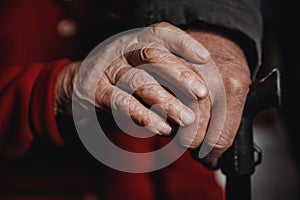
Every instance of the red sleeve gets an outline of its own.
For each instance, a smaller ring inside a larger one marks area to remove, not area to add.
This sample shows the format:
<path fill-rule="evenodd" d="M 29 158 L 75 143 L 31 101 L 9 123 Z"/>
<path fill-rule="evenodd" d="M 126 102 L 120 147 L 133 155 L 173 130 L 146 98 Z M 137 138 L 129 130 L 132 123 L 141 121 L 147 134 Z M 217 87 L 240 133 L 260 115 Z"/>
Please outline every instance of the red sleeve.
<path fill-rule="evenodd" d="M 7 67 L 1 70 L 0 75 L 0 106 L 1 110 L 0 115 L 0 158 L 15 158 L 25 153 L 30 147 L 35 135 L 49 137 L 56 145 L 63 145 L 63 140 L 59 133 L 56 123 L 53 106 L 53 92 L 56 79 L 59 73 L 63 67 L 70 63 L 70 60 L 65 59 L 47 64 L 34 64 L 28 67 L 16 66 Z"/>

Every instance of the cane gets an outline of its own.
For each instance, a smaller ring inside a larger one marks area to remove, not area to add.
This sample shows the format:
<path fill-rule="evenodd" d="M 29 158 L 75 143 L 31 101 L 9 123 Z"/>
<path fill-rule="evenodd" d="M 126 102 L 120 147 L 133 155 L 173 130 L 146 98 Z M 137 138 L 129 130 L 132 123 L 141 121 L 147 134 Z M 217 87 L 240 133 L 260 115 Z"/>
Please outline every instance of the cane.
<path fill-rule="evenodd" d="M 223 174 L 226 176 L 226 200 L 251 200 L 251 177 L 255 171 L 255 167 L 262 162 L 262 152 L 254 142 L 253 139 L 253 129 L 252 127 L 255 116 L 263 110 L 271 108 L 279 108 L 281 103 L 280 90 L 281 90 L 280 83 L 280 72 L 276 67 L 264 78 L 252 84 L 249 91 L 238 131 L 232 146 L 223 154 L 219 160 L 219 165 Z"/>

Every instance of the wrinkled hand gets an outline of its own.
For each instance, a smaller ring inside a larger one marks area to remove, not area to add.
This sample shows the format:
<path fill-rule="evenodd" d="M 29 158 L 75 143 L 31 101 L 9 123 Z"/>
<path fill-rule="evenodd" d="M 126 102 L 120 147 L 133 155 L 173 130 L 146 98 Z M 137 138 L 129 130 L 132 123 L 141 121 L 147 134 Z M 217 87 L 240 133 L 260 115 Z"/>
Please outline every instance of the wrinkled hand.
<path fill-rule="evenodd" d="M 72 96 L 72 91 L 83 102 L 87 102 L 103 110 L 117 110 L 122 112 L 138 124 L 144 126 L 151 131 L 158 134 L 170 134 L 172 130 L 170 124 L 159 115 L 146 107 L 145 104 L 149 106 L 155 105 L 160 107 L 161 111 L 166 114 L 168 119 L 178 125 L 183 126 L 193 123 L 195 119 L 195 115 L 193 111 L 177 99 L 168 91 L 161 86 L 153 76 L 154 75 L 168 82 L 173 85 L 191 98 L 200 100 L 207 96 L 207 88 L 201 77 L 191 68 L 191 64 L 183 61 L 182 57 L 192 63 L 205 63 L 209 57 L 209 53 L 200 43 L 193 39 L 185 32 L 167 23 L 159 23 L 141 31 L 121 36 L 107 45 L 93 56 L 87 59 L 83 62 L 73 63 L 69 66 L 63 69 L 58 78 L 55 89 L 55 108 L 58 113 L 68 112 Z M 78 72 L 81 63 L 85 66 L 79 73 Z M 144 68 L 140 69 L 135 67 L 146 64 Z M 86 107 L 83 103 L 82 107 Z"/>
<path fill-rule="evenodd" d="M 218 158 L 231 146 L 237 132 L 240 122 L 242 113 L 251 82 L 249 67 L 245 56 L 241 48 L 231 40 L 223 36 L 216 33 L 196 30 L 189 30 L 188 33 L 192 35 L 195 39 L 201 43 L 210 51 L 212 60 L 216 65 L 221 74 L 223 80 L 221 81 L 215 78 L 215 76 L 211 76 L 212 81 L 216 86 L 224 84 L 225 94 L 225 109 L 225 119 L 223 127 L 220 134 L 217 139 L 210 135 L 206 135 L 207 128 L 208 124 L 211 119 L 210 112 L 211 108 L 219 102 L 211 102 L 211 98 L 206 98 L 198 103 L 200 114 L 195 116 L 201 119 L 194 120 L 199 123 L 198 128 L 197 134 L 191 145 L 192 148 L 197 148 L 203 141 L 206 136 L 207 145 L 211 145 L 212 149 L 205 157 L 201 159 L 203 163 L 212 168 L 216 167 Z M 185 132 L 182 137 L 182 144 L 190 140 L 191 134 Z M 218 96 L 217 91 L 213 91 L 209 91 L 211 97 Z M 203 66 L 207 71 L 210 66 L 211 60 Z"/>
<path fill-rule="evenodd" d="M 187 131 L 181 133 L 181 143 L 195 149 L 201 145 L 205 137 L 208 144 L 212 146 L 212 151 L 201 160 L 207 165 L 212 166 L 217 165 L 217 160 L 232 143 L 239 126 L 242 112 L 251 81 L 249 69 L 244 53 L 237 44 L 225 37 L 215 33 L 196 30 L 188 30 L 189 34 L 167 23 L 160 23 L 153 26 L 175 31 L 175 36 L 169 31 L 161 31 L 164 29 L 148 29 L 135 33 L 122 36 L 109 44 L 93 57 L 85 61 L 88 67 L 82 72 L 83 76 L 78 76 L 78 72 L 81 62 L 74 63 L 63 69 L 58 78 L 55 90 L 55 108 L 58 113 L 70 112 L 72 90 L 81 99 L 103 110 L 119 110 L 139 124 L 158 134 L 169 134 L 172 128 L 169 123 L 156 113 L 152 111 L 145 106 L 159 105 L 160 109 L 166 114 L 168 119 L 178 125 L 185 126 Z M 214 90 L 208 91 L 204 79 L 191 63 L 204 64 L 208 71 L 212 60 L 216 65 L 222 77 L 222 82 L 212 74 L 210 78 L 217 88 L 219 83 L 225 88 L 226 98 L 225 122 L 220 135 L 216 140 L 207 135 L 207 128 L 211 119 L 211 110 L 217 102 L 213 102 L 218 91 Z M 160 85 L 152 75 L 167 81 L 187 95 L 197 101 L 196 105 L 190 105 L 186 106 Z M 189 132 L 189 127 L 197 126 L 197 134 Z M 143 64 L 151 64 L 141 69 L 135 67 Z M 207 51 L 202 44 L 210 51 L 211 57 Z M 74 86 L 77 79 L 79 84 Z M 199 112 L 194 113 L 191 108 Z M 104 75 L 97 77 L 99 73 Z M 191 36 L 197 40 L 192 40 Z"/>

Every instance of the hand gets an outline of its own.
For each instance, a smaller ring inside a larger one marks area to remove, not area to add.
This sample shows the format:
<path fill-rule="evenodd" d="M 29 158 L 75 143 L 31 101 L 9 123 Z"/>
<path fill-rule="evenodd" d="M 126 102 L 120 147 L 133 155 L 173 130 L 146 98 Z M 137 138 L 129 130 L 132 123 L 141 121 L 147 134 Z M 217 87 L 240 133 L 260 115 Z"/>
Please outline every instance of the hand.
<path fill-rule="evenodd" d="M 216 65 L 221 74 L 223 81 L 217 79 L 213 80 L 214 84 L 218 85 L 224 84 L 226 98 L 225 121 L 221 133 L 217 139 L 210 135 L 207 135 L 207 143 L 212 147 L 212 151 L 202 159 L 201 159 L 204 164 L 213 168 L 216 167 L 218 158 L 231 146 L 237 132 L 240 122 L 242 113 L 251 82 L 249 67 L 245 56 L 241 48 L 231 40 L 217 33 L 195 30 L 188 30 L 187 32 L 194 38 L 205 46 L 211 52 L 211 58 Z M 195 116 L 198 128 L 197 134 L 192 143 L 191 148 L 197 148 L 202 143 L 205 136 L 208 124 L 211 119 L 210 112 L 212 106 L 219 102 L 212 103 L 211 99 L 207 97 L 199 102 L 198 107 L 199 105 L 200 114 Z M 185 132 L 182 136 L 182 143 L 190 143 L 191 133 Z M 215 99 L 214 96 L 219 95 L 214 91 L 209 91 L 211 97 Z M 209 68 L 211 61 L 204 65 L 205 69 Z M 212 80 L 216 78 L 211 75 Z"/>
<path fill-rule="evenodd" d="M 105 110 L 117 110 L 122 112 L 138 124 L 144 126 L 151 131 L 158 134 L 170 134 L 172 129 L 168 121 L 162 119 L 160 115 L 147 108 L 144 104 L 148 106 L 156 105 L 164 112 L 169 120 L 181 126 L 189 125 L 194 122 L 195 116 L 194 112 L 176 98 L 168 91 L 161 86 L 153 76 L 154 75 L 168 82 L 180 90 L 191 98 L 200 100 L 207 96 L 207 88 L 201 77 L 196 72 L 192 70 L 191 64 L 178 57 L 179 55 L 190 62 L 195 63 L 205 63 L 209 57 L 209 53 L 202 45 L 192 38 L 185 32 L 167 23 L 159 23 L 138 32 L 124 35 L 116 39 L 107 45 L 93 56 L 85 60 L 83 64 L 85 67 L 78 73 L 81 62 L 73 63 L 65 68 L 59 75 L 54 92 L 55 108 L 58 113 L 66 113 L 70 110 L 72 91 L 81 101 L 95 106 L 100 109 Z M 141 69 L 135 68 L 143 64 L 149 64 Z M 83 102 L 81 106 L 85 107 Z"/>

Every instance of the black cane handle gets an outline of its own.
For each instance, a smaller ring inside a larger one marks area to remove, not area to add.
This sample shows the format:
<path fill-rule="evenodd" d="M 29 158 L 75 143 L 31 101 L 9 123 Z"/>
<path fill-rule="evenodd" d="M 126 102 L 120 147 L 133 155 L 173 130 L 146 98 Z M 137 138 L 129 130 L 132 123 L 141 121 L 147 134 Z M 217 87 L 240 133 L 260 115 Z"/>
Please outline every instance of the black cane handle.
<path fill-rule="evenodd" d="M 254 173 L 256 165 L 262 162 L 262 152 L 254 142 L 253 139 L 253 129 L 252 127 L 255 116 L 262 111 L 271 108 L 280 108 L 281 100 L 280 74 L 279 70 L 275 68 L 264 78 L 253 83 L 250 88 L 241 120 L 240 126 L 233 144 L 222 156 L 219 160 L 219 165 L 222 171 L 226 176 L 226 200 L 251 200 L 251 183 L 250 176 Z"/>

